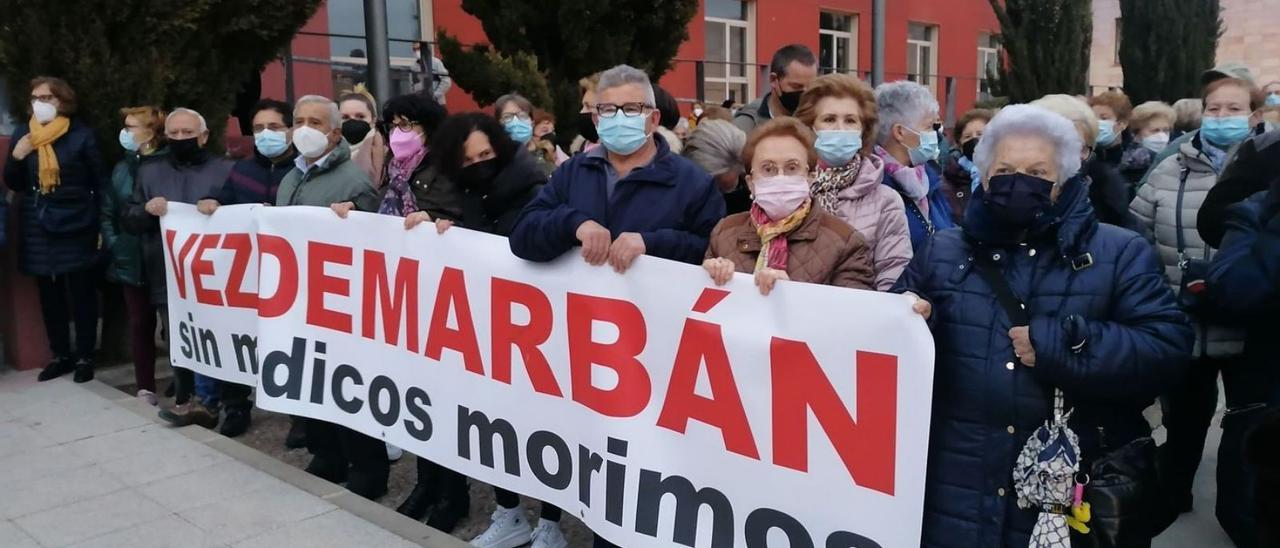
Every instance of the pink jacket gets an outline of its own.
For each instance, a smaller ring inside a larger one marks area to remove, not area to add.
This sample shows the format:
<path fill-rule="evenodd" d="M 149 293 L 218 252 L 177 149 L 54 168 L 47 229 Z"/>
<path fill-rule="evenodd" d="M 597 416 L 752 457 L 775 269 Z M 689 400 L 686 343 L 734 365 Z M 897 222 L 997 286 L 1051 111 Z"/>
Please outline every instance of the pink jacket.
<path fill-rule="evenodd" d="M 839 192 L 837 205 L 833 214 L 845 221 L 863 235 L 871 252 L 875 278 L 874 286 L 876 290 L 887 291 L 895 284 L 912 258 L 913 254 L 903 199 L 895 190 L 881 183 L 884 165 L 880 158 L 873 154 L 865 157 L 853 184 Z"/>

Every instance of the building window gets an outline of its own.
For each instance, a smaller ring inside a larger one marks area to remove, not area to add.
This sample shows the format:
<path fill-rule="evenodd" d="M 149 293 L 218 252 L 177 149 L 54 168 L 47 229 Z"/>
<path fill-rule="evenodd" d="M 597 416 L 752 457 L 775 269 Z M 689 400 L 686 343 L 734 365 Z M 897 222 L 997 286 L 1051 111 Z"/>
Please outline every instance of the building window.
<path fill-rule="evenodd" d="M 364 4 L 357 0 L 329 0 L 326 4 L 328 24 L 331 76 L 335 95 L 353 89 L 356 82 L 365 82 L 367 56 L 365 36 Z M 412 49 L 412 42 L 422 40 L 424 4 L 427 11 L 432 8 L 429 0 L 386 0 L 387 26 L 392 73 L 393 94 L 409 93 L 418 59 Z M 301 58 L 295 57 L 300 62 L 321 63 L 327 60 Z"/>
<path fill-rule="evenodd" d="M 1116 18 L 1115 20 L 1114 58 L 1113 62 L 1117 66 L 1121 64 L 1120 54 L 1122 43 L 1122 18 Z"/>
<path fill-rule="evenodd" d="M 989 33 L 983 33 L 979 35 L 978 48 L 978 95 L 980 100 L 988 100 L 992 97 L 989 77 L 997 72 L 999 65 L 999 56 L 1000 48 L 997 36 Z"/>
<path fill-rule="evenodd" d="M 708 0 L 706 4 L 705 35 L 706 50 L 703 88 L 706 100 L 712 104 L 730 100 L 740 104 L 748 102 L 753 98 L 752 76 L 755 71 L 753 49 L 749 43 L 751 38 L 750 9 L 747 2 L 739 0 Z"/>
<path fill-rule="evenodd" d="M 936 65 L 936 54 L 937 26 L 915 23 L 909 23 L 907 52 L 908 56 L 908 79 L 927 86 L 933 87 L 935 83 L 934 69 Z"/>
<path fill-rule="evenodd" d="M 857 17 L 852 15 L 821 12 L 819 29 L 819 69 L 822 74 L 835 72 L 844 73 L 856 71 Z"/>

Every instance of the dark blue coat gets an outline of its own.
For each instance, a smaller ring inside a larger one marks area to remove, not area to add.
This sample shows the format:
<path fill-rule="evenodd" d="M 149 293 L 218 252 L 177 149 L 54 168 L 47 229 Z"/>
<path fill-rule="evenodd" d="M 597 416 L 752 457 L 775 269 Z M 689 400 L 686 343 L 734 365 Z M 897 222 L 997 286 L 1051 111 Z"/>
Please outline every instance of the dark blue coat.
<path fill-rule="evenodd" d="M 649 165 L 636 169 L 618 181 L 611 199 L 606 198 L 606 160 L 589 154 L 580 154 L 560 166 L 535 198 L 522 212 L 509 239 L 512 253 L 527 260 L 542 262 L 552 261 L 578 244 L 575 231 L 584 221 L 593 220 L 609 229 L 615 239 L 623 232 L 637 232 L 643 237 L 647 255 L 693 264 L 701 263 L 708 245 L 709 234 L 724 215 L 725 203 L 708 174 L 690 161 L 672 153 L 662 138 L 656 138 L 657 154 Z"/>
<path fill-rule="evenodd" d="M 930 324 L 937 347 L 922 545 L 928 547 L 1025 548 L 1037 512 L 1019 509 L 1011 477 L 1013 464 L 1028 436 L 1051 416 L 1053 387 L 1061 388 L 1074 411 L 1071 424 L 1080 437 L 1083 458 L 1094 458 L 1133 439 L 1150 434 L 1142 412 L 1168 384 L 1180 377 L 1192 351 L 1193 331 L 1162 277 L 1160 265 L 1150 246 L 1137 234 L 1097 222 L 1082 185 L 1069 182 L 1054 209 L 1043 217 L 1025 239 L 995 225 L 981 199 L 981 188 L 974 195 L 965 216 L 966 228 L 938 232 L 915 255 L 894 291 L 915 293 L 933 305 Z M 990 287 L 974 270 L 974 260 L 992 259 L 1027 308 L 1036 360 L 1034 368 L 1017 364 L 1008 332 L 1012 326 Z"/>
<path fill-rule="evenodd" d="M 253 157 L 237 161 L 228 175 L 226 181 L 216 195 L 206 197 L 215 199 L 222 205 L 253 204 L 275 204 L 278 189 L 284 177 L 295 168 L 294 160 L 296 154 L 291 147 L 289 155 L 274 162 L 256 151 Z"/>
<path fill-rule="evenodd" d="M 81 271 L 94 266 L 98 257 L 99 225 L 98 221 L 100 192 L 107 187 L 108 172 L 103 163 L 93 130 L 76 118 L 72 118 L 68 132 L 52 144 L 60 167 L 60 184 L 49 196 L 60 196 L 68 201 L 82 203 L 92 221 L 86 229 L 71 233 L 55 228 L 58 233 L 51 233 L 37 218 L 37 200 L 46 198 L 39 195 L 38 152 L 34 151 L 21 161 L 12 160 L 12 154 L 17 142 L 30 132 L 26 123 L 18 124 L 10 142 L 9 157 L 4 169 L 4 183 L 19 196 L 21 219 L 17 241 L 20 246 L 20 268 L 24 273 L 35 276 L 51 276 Z"/>
<path fill-rule="evenodd" d="M 928 221 L 913 200 L 907 197 L 901 188 L 886 171 L 882 178 L 883 183 L 898 192 L 902 197 L 905 207 L 913 250 L 918 253 L 924 243 L 933 233 L 957 226 L 953 219 L 951 204 L 946 193 L 942 189 L 943 178 L 941 169 L 934 161 L 926 164 L 926 172 L 929 178 L 929 188 L 928 199 L 929 209 Z"/>

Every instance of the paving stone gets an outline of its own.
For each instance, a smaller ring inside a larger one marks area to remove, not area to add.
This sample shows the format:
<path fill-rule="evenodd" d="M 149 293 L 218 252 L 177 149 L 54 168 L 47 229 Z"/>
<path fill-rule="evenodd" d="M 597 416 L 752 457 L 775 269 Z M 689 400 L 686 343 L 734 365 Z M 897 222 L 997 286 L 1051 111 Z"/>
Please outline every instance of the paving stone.
<path fill-rule="evenodd" d="M 286 485 L 281 481 L 239 462 L 227 461 L 201 469 L 196 472 L 174 476 L 143 485 L 138 490 L 170 511 L 177 512 L 227 500 L 240 495 L 249 490 Z"/>
<path fill-rule="evenodd" d="M 249 490 L 234 498 L 182 511 L 178 514 L 204 531 L 213 542 L 230 544 L 333 510 L 337 507 L 291 486 L 282 484 Z"/>
<path fill-rule="evenodd" d="M 101 535 L 158 519 L 168 513 L 165 509 L 136 491 L 126 489 L 18 518 L 13 520 L 41 544 L 47 546 L 65 546 L 91 539 Z"/>
<path fill-rule="evenodd" d="M 7 548 L 40 548 L 39 544 L 14 523 L 8 520 L 0 520 L 0 546 Z"/>
<path fill-rule="evenodd" d="M 71 548 L 170 548 L 176 546 L 187 548 L 209 548 L 221 546 L 206 538 L 202 531 L 176 515 L 167 515 L 157 520 L 139 524 L 128 528 L 116 531 L 75 544 Z M 302 546 L 296 544 L 284 543 L 279 546 Z"/>
<path fill-rule="evenodd" d="M 377 527 L 344 511 L 331 511 L 234 544 L 234 548 L 276 548 L 280 546 L 305 546 L 309 548 L 346 548 L 352 546 L 376 546 L 382 548 L 408 548 L 416 545 Z"/>
<path fill-rule="evenodd" d="M 0 518 L 11 519 L 117 491 L 125 488 L 124 484 L 97 466 L 90 465 L 48 475 L 27 477 L 5 484 L 0 484 L 0 493 L 8 493 L 10 496 L 0 496 Z"/>

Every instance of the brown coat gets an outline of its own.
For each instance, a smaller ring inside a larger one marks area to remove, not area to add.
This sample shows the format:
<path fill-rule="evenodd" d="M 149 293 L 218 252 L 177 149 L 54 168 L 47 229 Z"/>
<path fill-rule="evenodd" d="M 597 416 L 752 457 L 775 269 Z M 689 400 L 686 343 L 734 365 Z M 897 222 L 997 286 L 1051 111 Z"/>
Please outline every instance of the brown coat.
<path fill-rule="evenodd" d="M 872 290 L 875 277 L 869 249 L 862 235 L 842 220 L 815 207 L 804 221 L 788 235 L 788 263 L 786 271 L 792 281 L 868 290 Z M 749 217 L 749 213 L 745 212 L 725 217 L 715 228 L 711 234 L 706 258 L 725 258 L 733 262 L 738 272 L 753 273 L 762 243 Z"/>

